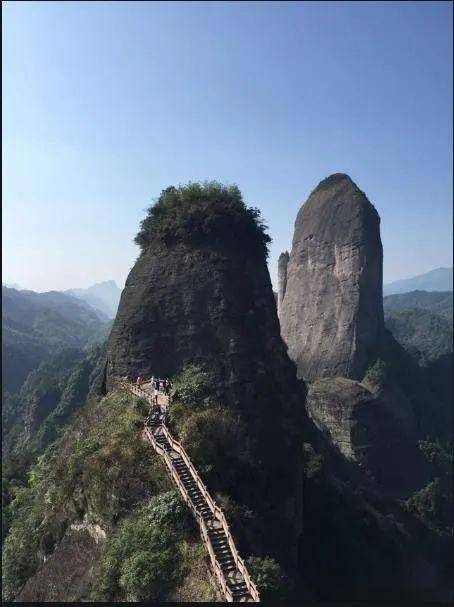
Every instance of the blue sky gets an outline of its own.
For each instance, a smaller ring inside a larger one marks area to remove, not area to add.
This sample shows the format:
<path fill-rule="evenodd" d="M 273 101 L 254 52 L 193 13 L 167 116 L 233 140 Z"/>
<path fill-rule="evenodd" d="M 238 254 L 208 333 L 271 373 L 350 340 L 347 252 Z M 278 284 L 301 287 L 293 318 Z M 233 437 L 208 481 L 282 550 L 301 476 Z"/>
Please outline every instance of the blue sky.
<path fill-rule="evenodd" d="M 448 2 L 193 2 L 189 3 L 81 2 L 3 2 L 3 280 L 38 290 L 85 287 L 95 282 L 114 278 L 121 286 L 139 251 L 132 242 L 147 206 L 168 185 L 208 179 L 239 184 L 247 203 L 260 208 L 273 238 L 269 264 L 274 281 L 278 254 L 290 247 L 296 213 L 318 181 L 334 172 L 348 172 L 381 213 L 385 282 L 452 265 L 452 4 Z"/>

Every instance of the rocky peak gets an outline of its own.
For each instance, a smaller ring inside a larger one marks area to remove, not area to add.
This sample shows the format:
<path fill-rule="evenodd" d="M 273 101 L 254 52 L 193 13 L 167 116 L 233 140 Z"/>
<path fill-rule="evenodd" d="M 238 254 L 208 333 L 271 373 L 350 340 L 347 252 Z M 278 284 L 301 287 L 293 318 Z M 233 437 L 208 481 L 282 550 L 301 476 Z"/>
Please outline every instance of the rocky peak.
<path fill-rule="evenodd" d="M 266 542 L 273 550 L 282 543 L 280 537 L 284 527 L 287 541 L 284 551 L 291 560 L 289 546 L 296 547 L 297 530 L 301 522 L 299 515 L 300 500 L 298 485 L 301 471 L 299 430 L 301 426 L 297 419 L 304 407 L 304 386 L 299 382 L 280 335 L 275 300 L 266 261 L 267 237 L 257 211 L 244 206 L 239 190 L 211 184 L 166 189 L 143 223 L 138 238 L 142 252 L 127 279 L 108 344 L 107 387 L 111 386 L 114 377 L 175 376 L 188 364 L 203 366 L 209 373 L 220 404 L 235 411 L 247 428 L 247 436 L 252 455 L 254 483 L 243 481 L 248 488 L 239 495 L 232 495 L 269 521 Z"/>
<path fill-rule="evenodd" d="M 298 212 L 291 251 L 288 262 L 281 256 L 279 266 L 279 314 L 282 335 L 289 348 L 289 355 L 296 363 L 299 376 L 311 380 L 323 377 L 341 376 L 359 380 L 379 353 L 384 328 L 382 294 L 382 246 L 380 236 L 380 218 L 375 208 L 348 175 L 337 173 L 321 181 Z"/>
<path fill-rule="evenodd" d="M 289 259 L 289 255 L 288 251 L 284 251 L 286 252 L 281 253 L 278 260 L 278 298 L 277 302 L 278 306 L 278 312 L 282 302 L 282 300 L 285 295 L 286 288 L 287 282 L 287 268 Z"/>

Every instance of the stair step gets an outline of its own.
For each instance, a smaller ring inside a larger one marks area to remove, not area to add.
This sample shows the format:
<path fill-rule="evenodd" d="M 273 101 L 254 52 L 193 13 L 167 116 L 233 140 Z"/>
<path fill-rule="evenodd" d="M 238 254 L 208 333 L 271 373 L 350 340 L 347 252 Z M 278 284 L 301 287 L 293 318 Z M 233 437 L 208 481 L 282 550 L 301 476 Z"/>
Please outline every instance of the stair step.
<path fill-rule="evenodd" d="M 215 555 L 218 560 L 227 559 L 233 559 L 233 555 L 232 555 L 231 551 L 224 551 L 214 550 Z"/>
<path fill-rule="evenodd" d="M 249 592 L 246 588 L 246 590 L 236 591 L 232 589 L 233 590 L 231 590 L 234 597 L 237 598 L 249 596 Z"/>
<path fill-rule="evenodd" d="M 214 549 L 214 552 L 216 556 L 220 559 L 233 559 L 233 556 L 230 550 L 226 550 L 222 551 L 223 550 L 218 550 Z"/>
<path fill-rule="evenodd" d="M 215 546 L 228 546 L 229 544 L 229 543 L 226 537 L 222 540 L 217 540 L 217 541 L 210 538 L 210 540 L 214 547 Z"/>
<path fill-rule="evenodd" d="M 183 486 L 192 510 L 196 512 L 198 518 L 204 520 L 207 526 L 208 536 L 216 559 L 223 573 L 232 598 L 236 602 L 245 602 L 254 601 L 243 577 L 238 569 L 229 541 L 229 537 L 222 528 L 217 528 L 216 519 L 204 494 L 199 487 L 199 482 L 194 476 L 193 470 L 179 454 L 172 448 L 172 443 L 162 431 L 163 418 L 151 417 L 145 425 L 156 442 L 155 446 L 159 446 L 158 453 L 164 451 L 171 454 L 172 474 L 183 492 Z"/>
<path fill-rule="evenodd" d="M 233 597 L 236 599 L 246 599 L 246 597 L 250 597 L 249 591 L 242 592 L 240 593 L 236 593 L 232 591 Z"/>

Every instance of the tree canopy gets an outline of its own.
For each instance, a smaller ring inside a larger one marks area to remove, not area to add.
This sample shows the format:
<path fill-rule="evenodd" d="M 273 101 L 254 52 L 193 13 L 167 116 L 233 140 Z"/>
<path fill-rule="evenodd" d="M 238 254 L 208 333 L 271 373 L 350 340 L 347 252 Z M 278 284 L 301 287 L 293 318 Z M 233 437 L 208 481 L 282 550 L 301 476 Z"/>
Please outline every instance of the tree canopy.
<path fill-rule="evenodd" d="M 197 245 L 221 246 L 225 244 L 234 244 L 248 250 L 259 250 L 267 255 L 271 237 L 266 233 L 267 228 L 262 219 L 259 209 L 246 206 L 239 189 L 236 185 L 227 186 L 214 181 L 200 183 L 191 183 L 177 187 L 171 186 L 162 191 L 158 199 L 147 211 L 147 215 L 140 225 L 140 229 L 134 241 L 145 251 L 154 241 L 158 240 L 169 246 L 178 242 Z"/>

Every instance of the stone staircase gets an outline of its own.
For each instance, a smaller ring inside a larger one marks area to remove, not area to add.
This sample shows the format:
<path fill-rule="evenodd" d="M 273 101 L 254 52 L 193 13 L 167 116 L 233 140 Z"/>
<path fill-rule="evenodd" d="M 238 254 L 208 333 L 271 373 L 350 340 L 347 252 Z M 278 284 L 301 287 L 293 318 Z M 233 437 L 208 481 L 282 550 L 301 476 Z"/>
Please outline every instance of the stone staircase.
<path fill-rule="evenodd" d="M 209 553 L 212 567 L 227 602 L 260 602 L 260 597 L 243 561 L 239 555 L 223 512 L 214 502 L 181 444 L 173 438 L 165 424 L 165 412 L 167 397 L 160 396 L 158 412 L 150 419 L 144 430 L 144 436 L 163 459 L 169 473 L 192 512 L 198 523 L 203 541 Z M 153 404 L 152 398 L 146 387 L 140 388 L 124 381 L 118 382 L 134 394 L 146 398 L 150 404 Z"/>

